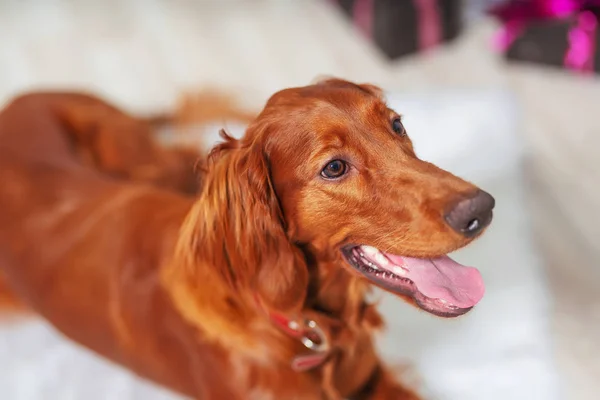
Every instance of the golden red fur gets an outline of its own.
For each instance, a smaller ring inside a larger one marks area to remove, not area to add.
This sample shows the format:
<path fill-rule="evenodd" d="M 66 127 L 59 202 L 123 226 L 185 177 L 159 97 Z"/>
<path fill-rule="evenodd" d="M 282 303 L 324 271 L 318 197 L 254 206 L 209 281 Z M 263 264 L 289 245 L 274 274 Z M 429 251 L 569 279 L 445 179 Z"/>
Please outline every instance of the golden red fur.
<path fill-rule="evenodd" d="M 100 100 L 83 94 L 35 93 L 16 98 L 0 115 L 0 269 L 15 296 L 71 339 L 151 380 L 196 399 L 418 399 L 412 391 L 404 387 L 381 361 L 374 348 L 373 333 L 383 325 L 378 312 L 364 299 L 373 284 L 346 262 L 340 249 L 350 243 L 364 243 L 410 257 L 437 257 L 474 240 L 450 228 L 439 213 L 451 203 L 476 191 L 474 186 L 415 157 L 410 140 L 389 130 L 395 113 L 386 106 L 378 88 L 331 79 L 305 87 L 284 90 L 274 95 L 240 141 L 224 135 L 224 142 L 213 149 L 206 161 L 198 162 L 199 154 L 188 149 L 165 149 L 151 140 L 149 122 L 131 117 Z M 306 372 L 289 367 L 293 359 L 309 349 L 274 322 L 273 316 L 316 321 L 329 345 L 324 361 Z M 352 160 L 345 179 L 320 179 L 321 168 L 337 156 Z"/>

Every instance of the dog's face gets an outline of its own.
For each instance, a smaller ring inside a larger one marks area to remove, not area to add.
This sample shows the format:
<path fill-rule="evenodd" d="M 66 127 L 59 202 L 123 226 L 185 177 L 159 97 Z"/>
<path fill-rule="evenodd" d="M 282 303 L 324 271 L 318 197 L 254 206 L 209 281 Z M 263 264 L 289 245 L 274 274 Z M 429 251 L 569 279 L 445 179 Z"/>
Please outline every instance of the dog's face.
<path fill-rule="evenodd" d="M 293 241 L 306 244 L 320 256 L 332 251 L 343 260 L 343 265 L 381 287 L 397 294 L 410 297 L 425 310 L 440 316 L 458 316 L 470 310 L 483 296 L 484 288 L 479 271 L 453 262 L 446 254 L 466 245 L 483 232 L 492 220 L 493 198 L 473 185 L 417 157 L 400 115 L 386 106 L 377 89 L 369 85 L 356 85 L 345 81 L 331 80 L 315 85 L 282 91 L 272 97 L 260 118 L 268 128 L 264 130 L 265 147 L 268 151 L 271 178 L 285 218 L 288 234 Z"/>

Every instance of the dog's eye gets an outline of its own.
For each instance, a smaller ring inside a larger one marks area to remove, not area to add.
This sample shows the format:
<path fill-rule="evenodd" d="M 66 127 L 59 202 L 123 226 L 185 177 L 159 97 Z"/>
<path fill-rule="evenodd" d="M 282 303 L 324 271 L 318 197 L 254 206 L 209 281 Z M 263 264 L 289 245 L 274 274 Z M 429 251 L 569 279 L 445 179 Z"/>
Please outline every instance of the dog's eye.
<path fill-rule="evenodd" d="M 405 133 L 405 129 L 402 123 L 400 118 L 395 118 L 392 122 L 392 127 L 395 133 L 396 133 L 400 135 L 404 135 Z"/>
<path fill-rule="evenodd" d="M 321 174 L 324 178 L 331 179 L 339 178 L 346 173 L 347 169 L 347 165 L 344 161 L 340 160 L 331 160 L 325 167 L 322 171 Z"/>

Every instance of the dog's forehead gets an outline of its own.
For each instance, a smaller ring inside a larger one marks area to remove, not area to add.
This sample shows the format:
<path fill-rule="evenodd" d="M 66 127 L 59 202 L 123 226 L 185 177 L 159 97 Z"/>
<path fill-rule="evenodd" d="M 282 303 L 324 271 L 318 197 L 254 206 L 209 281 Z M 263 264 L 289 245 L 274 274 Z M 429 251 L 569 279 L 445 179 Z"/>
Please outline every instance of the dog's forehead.
<path fill-rule="evenodd" d="M 334 104 L 319 99 L 314 101 L 309 105 L 305 104 L 301 106 L 287 108 L 283 118 L 278 118 L 270 130 L 271 140 L 275 146 L 293 149 L 312 147 L 339 146 L 353 142 L 362 142 L 374 133 L 378 127 L 383 127 L 387 122 L 386 107 L 376 102 L 359 104 L 358 106 L 349 104 Z"/>
<path fill-rule="evenodd" d="M 382 98 L 352 87 L 318 86 L 288 89 L 277 93 L 268 102 L 263 116 L 270 126 L 268 137 L 269 147 L 281 157 L 289 157 L 288 161 L 311 158 L 317 153 L 330 150 L 354 148 L 366 153 L 376 147 L 386 146 L 391 138 L 390 123 L 393 113 Z"/>
<path fill-rule="evenodd" d="M 310 140 L 322 145 L 346 145 L 359 144 L 367 147 L 373 140 L 382 141 L 389 137 L 390 111 L 384 103 L 377 99 L 372 98 L 367 101 L 355 102 L 349 101 L 335 104 L 325 103 L 314 109 L 307 121 L 311 128 L 306 130 L 307 136 L 306 140 Z"/>

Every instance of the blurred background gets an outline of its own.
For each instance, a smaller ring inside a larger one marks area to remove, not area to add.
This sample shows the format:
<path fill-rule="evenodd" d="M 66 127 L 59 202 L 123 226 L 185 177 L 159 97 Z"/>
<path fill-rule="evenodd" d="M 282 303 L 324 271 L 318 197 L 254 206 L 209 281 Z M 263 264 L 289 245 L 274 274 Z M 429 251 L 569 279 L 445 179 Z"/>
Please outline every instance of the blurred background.
<path fill-rule="evenodd" d="M 384 295 L 383 310 L 390 326 L 380 339 L 380 352 L 392 363 L 409 364 L 427 399 L 468 399 L 579 400 L 600 398 L 600 209 L 600 52 L 599 9 L 594 1 L 560 0 L 501 1 L 493 0 L 123 0 L 0 0 L 0 106 L 23 91 L 49 89 L 92 91 L 134 114 L 174 110 L 182 93 L 212 88 L 228 91 L 249 110 L 259 110 L 269 96 L 282 88 L 308 84 L 319 76 L 330 75 L 381 86 L 388 95 L 390 105 L 404 115 L 418 155 L 476 183 L 495 196 L 498 204 L 494 224 L 483 238 L 455 255 L 461 262 L 479 267 L 487 283 L 487 295 L 479 306 L 465 317 L 453 321 L 435 319 Z M 0 398 L 8 400 L 101 399 L 178 399 L 175 395 L 142 381 L 61 338 L 43 322 L 33 319 L 0 322 Z M 239 135 L 244 127 L 224 120 L 222 124 Z M 217 125 L 197 129 L 216 133 Z"/>

